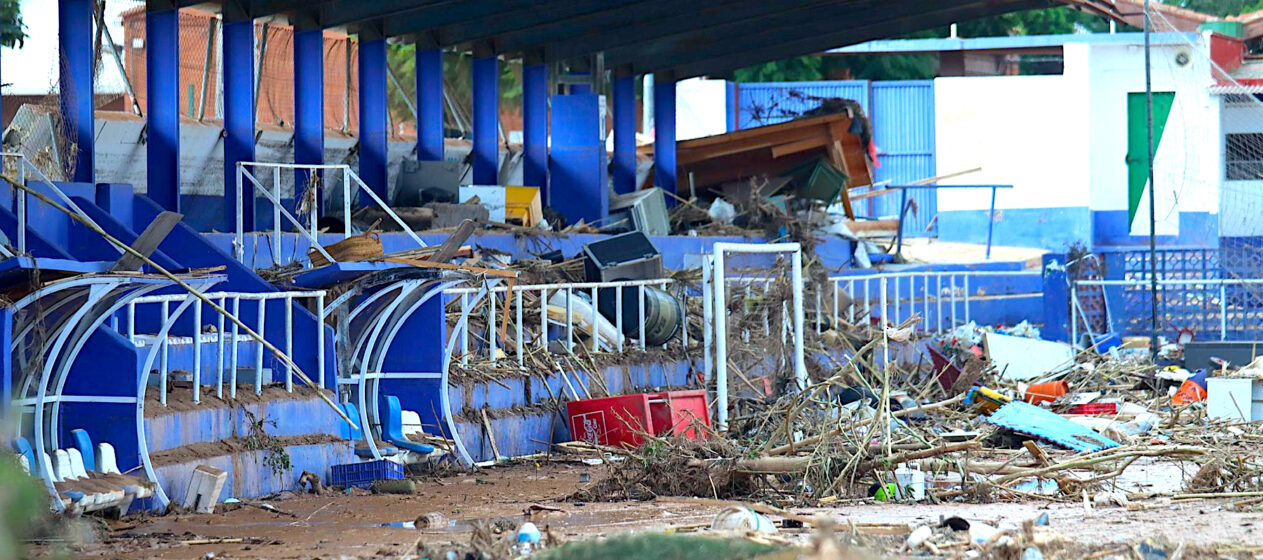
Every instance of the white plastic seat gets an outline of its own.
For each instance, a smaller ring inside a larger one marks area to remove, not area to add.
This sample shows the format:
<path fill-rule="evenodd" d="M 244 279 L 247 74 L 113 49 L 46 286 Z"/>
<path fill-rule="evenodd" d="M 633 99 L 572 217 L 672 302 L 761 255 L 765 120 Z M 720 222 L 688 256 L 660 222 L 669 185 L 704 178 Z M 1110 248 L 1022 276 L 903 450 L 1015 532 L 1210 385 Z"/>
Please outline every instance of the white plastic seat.
<path fill-rule="evenodd" d="M 71 481 L 76 479 L 71 467 L 69 453 L 65 450 L 59 449 L 54 451 L 53 457 L 54 471 L 57 481 Z"/>
<path fill-rule="evenodd" d="M 70 471 L 73 479 L 87 479 L 88 475 L 83 460 L 81 452 L 75 448 L 71 448 L 65 451 L 69 454 Z"/>
<path fill-rule="evenodd" d="M 401 424 L 402 432 L 405 437 L 415 434 L 424 434 L 422 423 L 418 412 L 407 410 L 401 410 Z"/>
<path fill-rule="evenodd" d="M 115 450 L 111 444 L 105 442 L 98 444 L 97 451 L 97 471 L 104 474 L 121 474 L 117 465 Z"/>

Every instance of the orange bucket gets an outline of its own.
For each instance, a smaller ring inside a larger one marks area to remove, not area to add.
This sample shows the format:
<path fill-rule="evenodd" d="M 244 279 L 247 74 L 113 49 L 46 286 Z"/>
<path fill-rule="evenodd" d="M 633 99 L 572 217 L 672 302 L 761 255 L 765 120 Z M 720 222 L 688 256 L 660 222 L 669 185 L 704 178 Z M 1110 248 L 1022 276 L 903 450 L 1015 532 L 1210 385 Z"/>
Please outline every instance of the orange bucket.
<path fill-rule="evenodd" d="M 1068 392 L 1068 383 L 1063 380 L 1055 381 L 1030 385 L 1025 392 L 1024 399 L 1027 403 L 1035 404 L 1043 402 L 1051 402 L 1064 395 Z"/>

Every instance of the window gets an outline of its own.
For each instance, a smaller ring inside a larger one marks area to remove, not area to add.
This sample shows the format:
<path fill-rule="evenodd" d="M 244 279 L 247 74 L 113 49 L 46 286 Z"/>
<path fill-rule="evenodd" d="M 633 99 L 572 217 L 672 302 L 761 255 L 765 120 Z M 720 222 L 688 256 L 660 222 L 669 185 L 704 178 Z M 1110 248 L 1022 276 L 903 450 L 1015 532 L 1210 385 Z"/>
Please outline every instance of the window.
<path fill-rule="evenodd" d="M 1226 180 L 1236 180 L 1263 181 L 1263 133 L 1239 133 L 1226 135 L 1225 150 Z"/>

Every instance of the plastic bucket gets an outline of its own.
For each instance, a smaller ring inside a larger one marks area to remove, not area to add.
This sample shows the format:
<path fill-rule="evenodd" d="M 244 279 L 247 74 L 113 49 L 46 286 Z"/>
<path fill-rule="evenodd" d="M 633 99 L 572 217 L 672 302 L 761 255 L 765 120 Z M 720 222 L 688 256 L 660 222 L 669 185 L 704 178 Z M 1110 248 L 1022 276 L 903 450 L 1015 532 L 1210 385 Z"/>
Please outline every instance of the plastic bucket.
<path fill-rule="evenodd" d="M 1049 382 L 1036 384 L 1028 386 L 1023 399 L 1028 403 L 1035 404 L 1042 402 L 1051 402 L 1064 395 L 1068 392 L 1069 387 L 1067 382 L 1063 380 Z"/>

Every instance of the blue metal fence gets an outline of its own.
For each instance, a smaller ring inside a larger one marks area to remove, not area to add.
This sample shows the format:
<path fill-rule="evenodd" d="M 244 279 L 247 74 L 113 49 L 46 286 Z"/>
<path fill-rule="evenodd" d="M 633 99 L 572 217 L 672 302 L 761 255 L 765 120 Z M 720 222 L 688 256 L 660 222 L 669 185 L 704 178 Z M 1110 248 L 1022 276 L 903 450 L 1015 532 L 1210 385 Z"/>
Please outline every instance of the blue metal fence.
<path fill-rule="evenodd" d="M 1229 251 L 1226 255 L 1220 248 L 1164 248 L 1157 251 L 1157 273 L 1160 280 L 1180 282 L 1159 285 L 1157 303 L 1160 335 L 1174 337 L 1180 329 L 1191 330 L 1199 341 L 1224 338 L 1229 340 L 1256 339 L 1263 335 L 1263 286 L 1238 282 L 1242 279 L 1263 278 L 1263 267 L 1256 263 L 1246 266 Z M 1127 283 L 1080 290 L 1078 297 L 1081 319 L 1085 315 L 1095 331 L 1112 330 L 1127 335 L 1150 335 L 1152 312 L 1150 255 L 1147 248 L 1099 250 L 1103 279 Z"/>
<path fill-rule="evenodd" d="M 878 148 L 880 166 L 875 173 L 877 183 L 904 184 L 935 175 L 935 115 L 933 80 L 880 82 L 858 81 L 836 81 L 745 83 L 737 84 L 738 124 L 741 129 L 779 123 L 792 119 L 817 106 L 822 98 L 840 97 L 858 101 L 873 125 L 874 142 Z M 933 236 L 937 234 L 932 226 L 937 210 L 937 193 L 931 190 L 909 193 L 917 211 L 908 215 L 904 230 L 906 236 Z M 893 194 L 871 198 L 856 209 L 862 214 L 875 217 L 899 215 L 899 195 Z"/>
<path fill-rule="evenodd" d="M 738 127 L 743 129 L 781 123 L 795 118 L 819 105 L 819 99 L 836 97 L 855 100 L 860 103 L 865 112 L 869 112 L 869 81 L 824 81 L 745 83 L 738 84 Z"/>
<path fill-rule="evenodd" d="M 871 89 L 871 109 L 869 117 L 873 124 L 874 140 L 879 152 L 880 167 L 876 171 L 876 179 L 879 183 L 888 181 L 892 184 L 906 184 L 935 175 L 935 116 L 933 80 L 920 81 L 873 82 Z M 905 236 L 912 237 L 932 236 L 936 234 L 931 225 L 937 212 L 937 192 L 930 189 L 909 191 L 909 200 L 915 203 L 917 211 L 907 213 L 903 230 Z M 871 214 L 877 216 L 899 215 L 899 198 L 896 194 L 870 198 L 873 203 Z"/>

